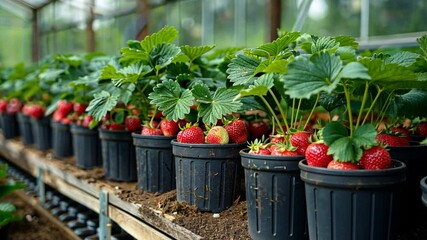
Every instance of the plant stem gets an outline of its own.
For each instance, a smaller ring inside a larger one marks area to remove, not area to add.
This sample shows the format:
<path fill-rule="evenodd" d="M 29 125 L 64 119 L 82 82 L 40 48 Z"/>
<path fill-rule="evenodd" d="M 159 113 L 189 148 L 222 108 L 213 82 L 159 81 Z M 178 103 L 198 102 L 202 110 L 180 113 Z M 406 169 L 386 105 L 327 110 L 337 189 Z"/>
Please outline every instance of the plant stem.
<path fill-rule="evenodd" d="M 278 107 L 280 113 L 283 119 L 286 129 L 289 129 L 289 126 L 287 120 L 287 116 L 284 112 L 282 108 L 280 103 L 274 93 L 270 88 L 269 91 L 273 98 L 275 102 Z M 281 129 L 282 131 L 284 130 L 282 129 Z M 279 125 L 281 125 L 280 123 Z"/>
<path fill-rule="evenodd" d="M 357 119 L 356 125 L 356 129 L 359 126 L 360 120 L 362 116 L 363 110 L 367 100 L 369 87 L 369 83 L 367 81 L 365 84 L 365 89 L 361 105 Z"/>
<path fill-rule="evenodd" d="M 386 110 L 389 108 L 391 101 L 393 90 L 388 96 L 385 103 L 381 109 L 380 111 L 380 115 L 378 116 L 376 120 L 378 123 L 383 121 L 385 114 Z"/>
<path fill-rule="evenodd" d="M 304 125 L 304 128 L 302 129 L 306 129 L 307 125 L 311 118 L 317 105 L 320 98 L 320 93 L 318 93 L 316 99 L 315 104 L 313 106 L 312 110 L 311 110 L 306 122 Z"/>
<path fill-rule="evenodd" d="M 271 113 L 274 119 L 278 125 L 281 131 L 284 132 L 283 129 L 283 128 L 280 123 L 280 121 L 277 117 L 274 111 L 271 107 L 267 100 L 262 96 L 259 96 L 264 103 L 267 107 L 268 109 Z"/>
<path fill-rule="evenodd" d="M 295 99 L 294 97 L 292 105 L 291 118 L 291 126 L 293 126 L 294 122 L 294 115 L 295 103 Z"/>
<path fill-rule="evenodd" d="M 378 92 L 373 101 L 371 104 L 370 108 L 369 108 L 363 121 L 362 124 L 363 125 L 366 121 L 369 114 L 372 110 L 376 102 L 379 98 L 379 97 L 384 89 L 380 89 L 377 85 Z"/>
<path fill-rule="evenodd" d="M 354 136 L 353 135 L 353 131 L 354 129 L 352 116 L 351 105 L 351 99 L 349 91 L 347 87 L 346 86 L 346 82 L 344 82 L 343 87 L 345 95 L 346 100 L 346 104 L 348 116 L 350 132 L 350 137 Z"/>

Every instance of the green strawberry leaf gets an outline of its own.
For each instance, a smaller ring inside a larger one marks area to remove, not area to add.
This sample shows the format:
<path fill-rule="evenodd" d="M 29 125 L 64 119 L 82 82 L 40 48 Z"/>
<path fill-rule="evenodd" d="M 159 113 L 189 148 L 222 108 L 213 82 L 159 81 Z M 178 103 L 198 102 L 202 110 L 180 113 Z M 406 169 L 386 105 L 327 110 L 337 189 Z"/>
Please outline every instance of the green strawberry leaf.
<path fill-rule="evenodd" d="M 231 89 L 227 89 L 223 87 L 217 89 L 211 97 L 209 93 L 207 95 L 208 89 L 205 85 L 197 87 L 195 86 L 192 91 L 197 100 L 199 104 L 198 109 L 199 113 L 199 117 L 202 117 L 202 121 L 207 125 L 216 124 L 218 119 L 220 119 L 225 115 L 230 114 L 239 110 L 242 103 L 234 98 L 238 95 L 238 91 Z"/>
<path fill-rule="evenodd" d="M 334 38 L 330 37 L 322 37 L 318 38 L 314 38 L 313 40 L 313 44 L 311 46 L 311 53 L 314 54 L 319 53 L 325 51 L 327 51 L 331 53 L 335 52 L 339 47 L 340 45 Z"/>
<path fill-rule="evenodd" d="M 121 50 L 121 54 L 122 56 L 119 61 L 119 62 L 123 64 L 128 63 L 146 62 L 149 62 L 149 57 L 148 53 L 143 51 L 139 49 L 129 48 L 122 48 Z"/>
<path fill-rule="evenodd" d="M 87 112 L 91 115 L 98 121 L 100 121 L 105 115 L 106 117 L 107 112 L 112 110 L 114 106 L 116 106 L 117 103 L 120 96 L 120 91 L 115 91 L 110 94 L 111 93 L 106 91 L 102 91 L 94 94 L 94 98 L 89 104 L 88 109 L 87 107 Z"/>
<path fill-rule="evenodd" d="M 395 54 L 390 57 L 385 59 L 385 63 L 393 63 L 398 64 L 405 67 L 408 67 L 414 64 L 420 56 L 419 54 L 410 52 L 402 51 Z"/>
<path fill-rule="evenodd" d="M 354 37 L 350 36 L 338 36 L 334 37 L 335 41 L 339 43 L 340 45 L 340 47 L 350 47 L 355 50 L 358 48 L 359 44 Z"/>
<path fill-rule="evenodd" d="M 335 160 L 346 162 L 355 162 L 359 161 L 361 157 L 363 152 L 362 147 L 366 147 L 371 146 L 376 144 L 376 131 L 374 126 L 370 124 L 363 125 L 357 128 L 354 132 L 352 136 L 349 135 L 349 130 L 342 124 L 338 122 L 332 122 L 327 124 L 323 130 L 323 138 L 325 142 L 329 147 L 328 154 L 332 154 Z"/>
<path fill-rule="evenodd" d="M 330 93 L 322 92 L 320 95 L 319 101 L 319 105 L 329 112 L 330 112 L 338 107 L 343 106 L 344 104 L 344 97 L 343 95 L 339 95 L 334 93 Z"/>
<path fill-rule="evenodd" d="M 339 83 L 340 77 L 340 72 L 343 68 L 342 63 L 339 57 L 334 55 L 330 55 L 327 53 L 314 54 L 309 60 L 305 57 L 296 57 L 295 60 L 288 64 L 288 71 L 285 76 L 286 94 L 290 95 L 291 98 L 310 98 L 311 96 L 323 91 L 330 93 L 336 88 Z"/>
<path fill-rule="evenodd" d="M 274 85 L 274 74 L 270 73 L 268 73 L 261 76 L 254 81 L 254 84 L 255 86 L 262 85 L 266 86 L 268 88 L 272 88 Z"/>
<path fill-rule="evenodd" d="M 375 128 L 372 124 L 364 124 L 366 125 L 362 125 L 355 129 L 353 133 L 352 140 L 354 141 L 354 145 L 361 147 L 367 147 L 372 146 L 376 144 L 376 138 L 377 132 Z"/>
<path fill-rule="evenodd" d="M 416 89 L 412 89 L 406 93 L 402 94 L 396 94 L 393 101 L 390 102 L 390 105 L 388 110 L 388 114 L 392 116 L 406 117 L 410 118 L 421 117 L 427 117 L 427 111 L 420 111 L 420 109 L 424 109 L 427 104 L 427 92 L 422 90 Z"/>
<path fill-rule="evenodd" d="M 427 35 L 425 35 L 419 38 L 417 38 L 417 41 L 421 50 L 422 51 L 425 58 L 427 58 Z"/>
<path fill-rule="evenodd" d="M 350 137 L 343 137 L 339 139 L 338 139 L 332 143 L 329 147 L 328 152 L 328 154 L 333 156 L 333 159 L 342 162 L 355 162 L 359 161 L 363 153 L 363 150 L 357 145 L 355 143 Z"/>
<path fill-rule="evenodd" d="M 190 106 L 194 104 L 194 98 L 190 90 L 186 89 L 182 91 L 180 85 L 175 81 L 170 80 L 166 80 L 155 87 L 148 97 L 151 101 L 150 103 L 157 106 L 163 113 L 167 118 L 178 122 L 178 119 L 183 119 L 190 111 Z"/>
<path fill-rule="evenodd" d="M 371 77 L 368 73 L 367 68 L 366 68 L 361 64 L 357 62 L 350 62 L 349 64 L 345 65 L 340 74 L 340 78 L 357 79 L 367 80 L 371 79 Z"/>
<path fill-rule="evenodd" d="M 155 67 L 158 71 L 159 70 L 163 68 L 172 62 L 172 60 L 181 52 L 180 48 L 173 44 L 167 44 L 163 43 L 153 47 L 149 54 L 150 61 L 151 65 Z"/>
<path fill-rule="evenodd" d="M 236 97 L 236 99 L 249 96 L 265 96 L 268 92 L 268 87 L 264 85 L 260 85 L 256 86 L 254 85 L 250 85 L 248 88 L 242 89 Z"/>
<path fill-rule="evenodd" d="M 301 35 L 301 33 L 297 32 L 286 32 L 278 38 L 272 42 L 264 44 L 256 48 L 259 50 L 261 50 L 261 52 L 266 52 L 271 56 L 277 56 L 283 52 L 285 50 L 289 48 L 290 44 L 296 41 Z"/>
<path fill-rule="evenodd" d="M 287 65 L 289 61 L 284 59 L 277 59 L 272 62 L 267 66 L 263 69 L 263 72 L 268 73 L 281 73 L 283 74 L 287 72 Z"/>
<path fill-rule="evenodd" d="M 178 37 L 178 32 L 175 27 L 171 26 L 166 26 L 160 30 L 159 31 L 148 36 L 143 39 L 140 43 L 142 51 L 149 53 L 151 52 L 153 48 L 161 44 L 167 43 L 171 43 L 177 39 Z"/>
<path fill-rule="evenodd" d="M 215 48 L 215 45 L 205 46 L 200 46 L 194 47 L 187 45 L 183 46 L 181 46 L 181 50 L 183 54 L 187 56 L 190 61 L 191 62 L 200 57 L 204 54 L 210 51 L 214 48 Z"/>
<path fill-rule="evenodd" d="M 251 57 L 250 57 L 243 55 L 238 55 L 236 58 L 232 59 L 228 69 L 227 68 L 228 79 L 231 79 L 229 80 L 235 84 L 232 85 L 239 85 L 250 84 L 252 83 L 251 79 L 253 78 L 256 73 L 257 68 L 260 64 L 260 61 Z"/>
<path fill-rule="evenodd" d="M 326 145 L 330 146 L 332 144 L 337 140 L 344 137 L 348 137 L 349 136 L 349 132 L 347 128 L 342 124 L 338 122 L 329 122 L 325 127 L 322 132 L 324 141 L 325 141 Z"/>

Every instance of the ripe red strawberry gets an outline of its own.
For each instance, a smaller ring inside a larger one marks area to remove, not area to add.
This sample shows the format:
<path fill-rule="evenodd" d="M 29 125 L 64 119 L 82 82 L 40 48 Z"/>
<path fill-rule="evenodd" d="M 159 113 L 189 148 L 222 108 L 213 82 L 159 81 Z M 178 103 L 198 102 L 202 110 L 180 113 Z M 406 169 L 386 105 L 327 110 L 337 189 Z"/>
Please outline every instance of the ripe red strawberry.
<path fill-rule="evenodd" d="M 264 155 L 271 155 L 270 149 L 269 145 L 266 144 L 259 140 L 260 139 L 255 139 L 254 141 L 250 143 L 248 147 L 249 147 L 249 152 L 247 152 L 251 154 Z"/>
<path fill-rule="evenodd" d="M 160 128 L 163 133 L 163 135 L 168 136 L 176 136 L 180 129 L 178 123 L 172 120 L 162 119 L 160 122 Z"/>
<path fill-rule="evenodd" d="M 307 162 L 308 165 L 318 167 L 327 167 L 329 163 L 333 160 L 332 156 L 327 154 L 329 147 L 323 143 L 313 143 L 308 146 L 306 150 L 305 155 Z"/>
<path fill-rule="evenodd" d="M 381 133 L 376 136 L 376 138 L 377 142 L 383 145 L 394 146 L 409 146 L 409 142 L 407 138 L 406 137 L 397 135 L 384 133 Z"/>
<path fill-rule="evenodd" d="M 60 122 L 62 119 L 66 117 L 66 115 L 63 115 L 63 113 L 57 110 L 53 113 L 53 120 L 57 122 Z"/>
<path fill-rule="evenodd" d="M 144 125 L 141 132 L 141 135 L 150 136 L 159 135 L 163 135 L 162 131 L 160 130 L 162 129 L 157 128 Z"/>
<path fill-rule="evenodd" d="M 360 161 L 360 165 L 365 169 L 385 169 L 390 168 L 391 164 L 391 157 L 389 153 L 385 148 L 379 146 L 376 146 L 364 151 Z"/>
<path fill-rule="evenodd" d="M 399 134 L 403 136 L 409 141 L 411 137 L 411 134 L 409 130 L 405 128 L 401 127 L 391 127 L 390 130 L 395 133 Z"/>
<path fill-rule="evenodd" d="M 109 130 L 125 130 L 125 124 L 122 123 L 120 124 L 113 122 L 112 121 L 109 125 Z"/>
<path fill-rule="evenodd" d="M 61 115 L 65 117 L 66 116 L 73 110 L 73 103 L 65 100 L 60 100 L 57 105 L 57 111 L 59 111 Z"/>
<path fill-rule="evenodd" d="M 9 115 L 15 114 L 20 111 L 23 105 L 21 101 L 20 100 L 16 98 L 12 98 L 12 100 L 11 98 L 7 104 L 6 111 Z"/>
<path fill-rule="evenodd" d="M 270 132 L 270 128 L 268 124 L 262 121 L 259 121 L 255 122 L 251 122 L 249 128 L 249 132 L 251 137 L 254 138 L 260 138 L 263 136 L 268 136 L 268 135 Z"/>
<path fill-rule="evenodd" d="M 416 130 L 416 134 L 422 136 L 426 136 L 427 138 L 427 122 L 420 122 L 417 127 Z"/>
<path fill-rule="evenodd" d="M 89 115 L 85 115 L 83 118 L 82 125 L 83 127 L 87 127 L 88 128 L 92 120 L 94 119 L 93 116 Z"/>
<path fill-rule="evenodd" d="M 355 163 L 349 162 L 341 162 L 334 160 L 328 163 L 327 168 L 331 169 L 346 170 L 353 170 L 360 169 L 359 165 Z"/>
<path fill-rule="evenodd" d="M 183 143 L 187 143 L 200 144 L 205 143 L 205 137 L 203 132 L 201 128 L 197 126 L 192 126 L 180 131 L 177 136 L 177 141 Z"/>
<path fill-rule="evenodd" d="M 8 101 L 5 99 L 0 99 L 0 113 L 2 113 L 6 112 Z"/>
<path fill-rule="evenodd" d="M 206 136 L 206 143 L 213 144 L 226 144 L 229 142 L 229 138 L 227 130 L 225 130 L 225 128 L 221 126 L 213 126 L 208 132 Z"/>
<path fill-rule="evenodd" d="M 249 135 L 244 121 L 239 119 L 236 119 L 231 122 L 224 127 L 227 131 L 229 136 L 230 142 L 231 143 L 243 143 L 247 141 Z"/>
<path fill-rule="evenodd" d="M 87 105 L 82 103 L 74 103 L 73 107 L 73 111 L 79 116 L 83 114 L 86 111 Z"/>
<path fill-rule="evenodd" d="M 38 119 L 44 116 L 45 112 L 45 110 L 43 106 L 39 105 L 30 105 L 28 109 L 28 112 L 30 116 L 36 119 Z"/>
<path fill-rule="evenodd" d="M 71 117 L 70 117 L 66 117 L 62 119 L 61 122 L 63 124 L 69 124 L 74 121 L 73 120 Z"/>
<path fill-rule="evenodd" d="M 133 115 L 131 116 L 127 116 L 125 120 L 125 125 L 127 130 L 132 132 L 141 129 L 141 122 L 138 116 Z"/>
<path fill-rule="evenodd" d="M 308 146 L 311 144 L 310 139 L 312 135 L 311 134 L 311 133 L 300 131 L 301 132 L 296 132 L 291 135 L 290 137 L 290 141 L 291 145 L 297 148 L 297 153 L 299 153 L 301 155 L 305 155 L 305 152 Z"/>

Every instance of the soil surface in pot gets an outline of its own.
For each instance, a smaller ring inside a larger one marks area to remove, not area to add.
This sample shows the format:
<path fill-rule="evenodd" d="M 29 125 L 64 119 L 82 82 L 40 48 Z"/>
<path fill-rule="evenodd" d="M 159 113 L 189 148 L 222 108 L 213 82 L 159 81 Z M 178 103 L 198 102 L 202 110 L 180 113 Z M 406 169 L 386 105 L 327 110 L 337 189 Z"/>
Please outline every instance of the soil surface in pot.
<path fill-rule="evenodd" d="M 87 170 L 83 170 L 76 167 L 74 157 L 70 157 L 60 160 L 54 159 L 51 151 L 43 152 L 37 150 L 30 147 L 29 151 L 39 154 L 41 158 L 48 159 L 49 163 L 64 171 L 66 171 L 78 178 L 84 180 L 97 186 L 111 189 L 120 198 L 125 201 L 141 205 L 139 211 L 143 213 L 150 210 L 151 214 L 153 209 L 162 213 L 169 218 L 172 218 L 175 223 L 184 227 L 192 232 L 201 236 L 205 239 L 225 239 L 229 240 L 234 239 L 251 239 L 248 233 L 247 214 L 245 198 L 244 194 L 236 200 L 233 206 L 223 212 L 219 213 L 219 217 L 214 217 L 214 214 L 209 212 L 200 212 L 195 207 L 182 203 L 176 202 L 176 192 L 172 191 L 161 194 L 157 194 L 139 191 L 136 182 L 128 183 L 122 183 L 110 181 L 104 178 L 102 166 Z M 427 219 L 415 226 L 409 231 L 404 233 L 396 239 L 400 240 L 423 240 L 427 239 Z M 25 239 L 46 239 L 44 238 L 22 238 Z M 56 239 L 62 239 L 57 237 Z"/>
<path fill-rule="evenodd" d="M 60 239 L 67 240 L 73 238 L 67 238 L 67 234 L 66 234 L 47 218 L 37 212 L 34 208 L 19 197 L 13 194 L 12 194 L 1 200 L 10 202 L 14 204 L 17 209 L 16 214 L 23 217 L 23 221 L 15 222 L 11 223 L 10 230 L 10 240 L 56 240 Z"/>

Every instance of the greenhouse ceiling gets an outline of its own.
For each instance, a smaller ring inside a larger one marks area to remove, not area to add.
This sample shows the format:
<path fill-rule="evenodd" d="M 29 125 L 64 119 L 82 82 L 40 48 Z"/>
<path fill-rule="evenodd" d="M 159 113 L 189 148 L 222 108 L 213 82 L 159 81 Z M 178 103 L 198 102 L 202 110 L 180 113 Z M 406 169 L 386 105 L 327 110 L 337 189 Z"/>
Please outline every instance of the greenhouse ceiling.
<path fill-rule="evenodd" d="M 21 17 L 31 18 L 32 14 L 32 11 L 41 9 L 45 7 L 54 2 L 58 3 L 59 8 L 73 8 L 77 10 L 86 10 L 92 8 L 96 15 L 105 16 L 113 16 L 125 12 L 133 11 L 136 6 L 137 0 L 119 0 L 121 1 L 113 0 L 2 0 L 0 3 L 0 7 L 5 9 Z M 120 4 L 116 3 L 120 2 Z"/>

